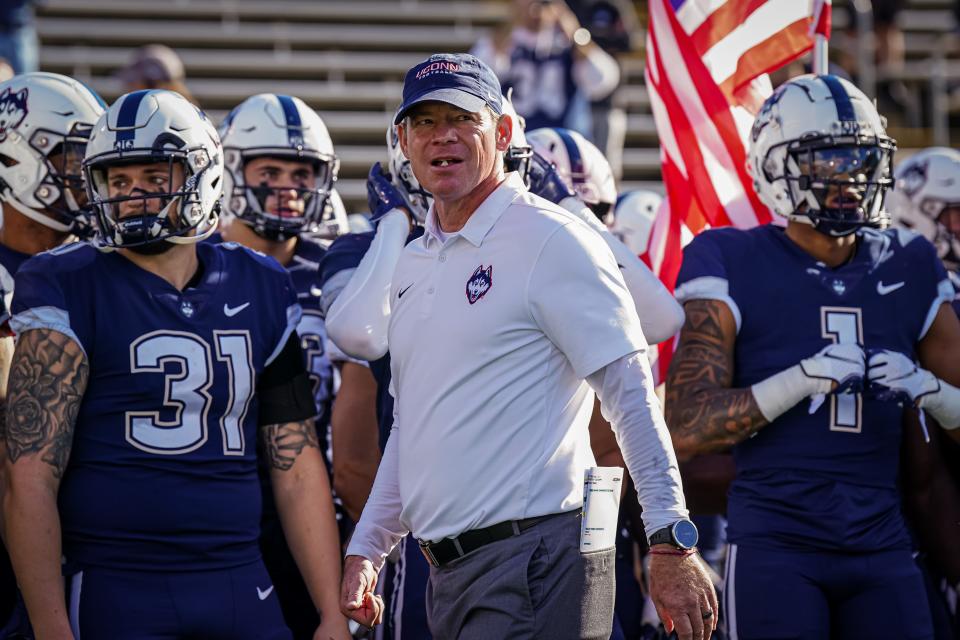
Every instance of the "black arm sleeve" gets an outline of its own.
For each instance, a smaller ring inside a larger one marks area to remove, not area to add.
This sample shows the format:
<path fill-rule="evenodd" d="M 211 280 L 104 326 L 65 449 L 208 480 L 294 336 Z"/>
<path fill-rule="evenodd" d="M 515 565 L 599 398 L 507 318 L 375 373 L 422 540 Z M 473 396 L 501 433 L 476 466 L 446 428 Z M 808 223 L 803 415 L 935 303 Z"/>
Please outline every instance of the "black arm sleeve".
<path fill-rule="evenodd" d="M 262 426 L 307 420 L 316 416 L 317 411 L 311 383 L 306 368 L 298 334 L 294 330 L 280 353 L 263 371 L 257 385 L 257 394 L 259 403 L 258 418 L 258 425 Z"/>

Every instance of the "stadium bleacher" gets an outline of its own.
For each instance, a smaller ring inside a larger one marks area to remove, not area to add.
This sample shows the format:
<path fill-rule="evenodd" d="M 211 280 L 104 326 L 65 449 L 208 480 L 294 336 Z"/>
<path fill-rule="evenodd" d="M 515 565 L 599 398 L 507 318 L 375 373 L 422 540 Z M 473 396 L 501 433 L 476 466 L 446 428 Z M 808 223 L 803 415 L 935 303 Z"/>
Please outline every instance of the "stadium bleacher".
<path fill-rule="evenodd" d="M 186 67 L 188 88 L 215 121 L 248 95 L 267 91 L 295 94 L 319 111 L 329 128 L 342 163 L 338 187 L 351 211 L 365 209 L 365 175 L 371 163 L 384 157 L 384 132 L 399 98 L 404 71 L 436 50 L 465 51 L 484 33 L 508 19 L 509 2 L 494 0 L 351 0 L 271 0 L 171 0 L 161 3 L 131 2 L 127 0 L 45 0 L 38 9 L 41 69 L 72 75 L 88 83 L 110 101 L 123 90 L 112 74 L 126 63 L 134 47 L 156 41 L 177 49 Z M 913 0 L 901 16 L 907 44 L 907 65 L 898 75 L 915 91 L 925 91 L 929 83 L 931 54 L 946 54 L 948 76 L 960 80 L 960 52 L 950 0 Z M 660 180 L 656 132 L 643 79 L 643 52 L 639 51 L 624 59 L 624 81 L 616 98 L 628 112 L 628 129 L 623 162 L 623 188 L 653 186 Z M 893 133 L 911 145 L 926 144 L 923 132 L 899 131 L 893 118 Z M 846 25 L 845 11 L 836 11 L 835 28 L 839 33 Z"/>

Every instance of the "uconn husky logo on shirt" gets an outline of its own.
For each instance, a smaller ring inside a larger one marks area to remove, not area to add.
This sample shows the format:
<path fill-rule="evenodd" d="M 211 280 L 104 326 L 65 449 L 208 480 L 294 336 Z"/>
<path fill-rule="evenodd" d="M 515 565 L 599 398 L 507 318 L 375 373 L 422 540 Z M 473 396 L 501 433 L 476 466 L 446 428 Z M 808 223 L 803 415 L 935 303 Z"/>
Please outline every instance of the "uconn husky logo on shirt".
<path fill-rule="evenodd" d="M 466 285 L 466 293 L 468 301 L 471 305 L 475 303 L 485 295 L 492 285 L 492 265 L 484 269 L 482 263 L 473 273 Z"/>
<path fill-rule="evenodd" d="M 28 112 L 27 104 L 28 88 L 24 88 L 15 93 L 8 86 L 0 95 L 0 141 L 5 140 L 9 132 L 19 126 L 26 116 Z"/>

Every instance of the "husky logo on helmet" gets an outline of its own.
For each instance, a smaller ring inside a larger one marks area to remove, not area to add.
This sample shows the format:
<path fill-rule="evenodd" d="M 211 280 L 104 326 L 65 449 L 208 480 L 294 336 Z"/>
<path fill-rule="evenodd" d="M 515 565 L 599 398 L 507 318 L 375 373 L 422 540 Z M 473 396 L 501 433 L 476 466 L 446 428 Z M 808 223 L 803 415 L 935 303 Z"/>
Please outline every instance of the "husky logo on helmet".
<path fill-rule="evenodd" d="M 925 160 L 909 164 L 905 170 L 897 177 L 896 190 L 901 190 L 908 196 L 912 196 L 922 189 L 927 180 L 927 172 L 928 164 Z"/>
<path fill-rule="evenodd" d="M 751 140 L 755 142 L 758 138 L 762 130 L 772 122 L 774 117 L 773 112 L 773 108 L 779 101 L 785 90 L 785 85 L 781 85 L 763 104 L 755 119 L 751 132 Z"/>
<path fill-rule="evenodd" d="M 28 114 L 27 102 L 29 91 L 26 87 L 14 93 L 9 86 L 0 95 L 0 141 L 4 140 L 7 136 L 9 131 L 15 129 L 21 124 Z"/>
<path fill-rule="evenodd" d="M 482 263 L 473 273 L 466 285 L 466 292 L 467 298 L 470 304 L 474 304 L 482 298 L 492 286 L 492 265 L 484 269 Z"/>

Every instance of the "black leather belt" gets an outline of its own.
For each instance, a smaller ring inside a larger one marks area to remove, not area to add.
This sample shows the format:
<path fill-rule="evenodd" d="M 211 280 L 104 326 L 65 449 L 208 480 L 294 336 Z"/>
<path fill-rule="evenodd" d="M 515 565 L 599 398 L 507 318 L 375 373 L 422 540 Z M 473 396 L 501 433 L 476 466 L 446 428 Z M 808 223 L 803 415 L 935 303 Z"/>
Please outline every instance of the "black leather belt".
<path fill-rule="evenodd" d="M 501 522 L 484 528 L 467 531 L 453 538 L 447 538 L 435 543 L 418 540 L 421 551 L 431 565 L 435 567 L 440 567 L 450 562 L 466 555 L 490 543 L 513 537 L 543 521 L 564 513 L 558 513 L 512 521 Z"/>

